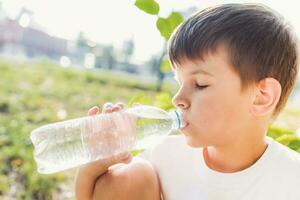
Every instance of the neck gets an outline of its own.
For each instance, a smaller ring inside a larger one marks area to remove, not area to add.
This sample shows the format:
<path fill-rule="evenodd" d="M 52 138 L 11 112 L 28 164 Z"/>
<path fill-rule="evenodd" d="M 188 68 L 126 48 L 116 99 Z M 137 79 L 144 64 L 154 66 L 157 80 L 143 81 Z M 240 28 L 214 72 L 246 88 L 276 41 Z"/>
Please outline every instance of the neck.
<path fill-rule="evenodd" d="M 203 153 L 204 159 L 207 166 L 213 170 L 225 173 L 231 173 L 240 171 L 245 169 L 249 167 L 255 163 L 263 154 L 267 148 L 267 144 L 265 140 L 265 134 L 260 134 L 254 138 L 237 138 L 233 144 L 232 143 L 228 146 L 224 145 L 225 146 L 211 146 L 204 148 Z"/>

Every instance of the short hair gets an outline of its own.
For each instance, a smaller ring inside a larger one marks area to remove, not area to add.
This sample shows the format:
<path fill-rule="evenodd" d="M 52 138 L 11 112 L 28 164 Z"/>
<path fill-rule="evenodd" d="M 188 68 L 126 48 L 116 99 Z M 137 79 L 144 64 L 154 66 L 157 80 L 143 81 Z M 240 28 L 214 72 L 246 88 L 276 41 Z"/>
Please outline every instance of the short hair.
<path fill-rule="evenodd" d="M 276 116 L 284 107 L 296 81 L 298 70 L 298 49 L 296 37 L 289 23 L 285 22 L 282 16 L 278 13 L 266 6 L 261 4 L 225 4 L 205 9 L 194 14 L 180 25 L 173 33 L 169 41 L 168 50 L 169 58 L 173 67 L 184 59 L 196 60 L 201 59 L 209 52 L 214 52 L 219 45 L 224 44 L 228 51 L 229 60 L 235 71 L 239 76 L 241 81 L 242 90 L 253 84 L 267 77 L 275 78 L 281 85 L 282 90 L 280 98 L 273 113 Z"/>

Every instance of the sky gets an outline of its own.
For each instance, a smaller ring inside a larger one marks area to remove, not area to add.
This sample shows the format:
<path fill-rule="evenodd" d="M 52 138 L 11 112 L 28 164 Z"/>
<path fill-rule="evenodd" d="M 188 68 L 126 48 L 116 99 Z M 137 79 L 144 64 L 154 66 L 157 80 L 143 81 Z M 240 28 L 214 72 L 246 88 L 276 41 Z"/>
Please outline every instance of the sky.
<path fill-rule="evenodd" d="M 117 47 L 121 47 L 123 41 L 133 38 L 135 44 L 135 50 L 133 58 L 135 62 L 142 63 L 151 57 L 151 55 L 159 53 L 162 48 L 164 41 L 157 29 L 155 24 L 157 17 L 152 15 L 147 14 L 138 9 L 134 6 L 135 0 L 2 0 L 2 5 L 9 16 L 14 17 L 18 14 L 19 10 L 24 7 L 34 12 L 34 21 L 42 26 L 42 28 L 52 35 L 68 39 L 75 39 L 79 32 L 83 31 L 87 37 L 96 42 L 104 44 L 112 44 Z M 269 1 L 265 0 L 257 1 L 246 1 L 242 0 L 238 1 L 216 0 L 159 0 L 160 8 L 159 16 L 165 17 L 173 11 L 182 11 L 194 6 L 200 9 L 213 5 L 224 3 L 251 2 L 256 2 L 263 3 L 280 12 L 294 27 L 299 36 L 300 34 L 300 13 L 298 8 L 292 0 L 279 1 L 277 0 Z"/>

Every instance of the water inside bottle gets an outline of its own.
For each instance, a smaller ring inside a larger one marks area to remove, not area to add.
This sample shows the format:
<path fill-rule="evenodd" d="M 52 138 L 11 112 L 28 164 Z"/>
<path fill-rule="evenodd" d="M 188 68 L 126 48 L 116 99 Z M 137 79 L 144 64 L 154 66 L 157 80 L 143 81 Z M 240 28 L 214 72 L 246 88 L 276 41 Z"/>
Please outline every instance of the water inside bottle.
<path fill-rule="evenodd" d="M 81 133 L 82 129 L 78 121 L 79 120 L 70 120 L 71 123 L 68 123 L 68 125 L 64 125 L 61 123 L 56 123 L 48 125 L 34 131 L 31 135 L 31 139 L 35 145 L 36 143 L 34 155 L 38 166 L 38 172 L 43 173 L 50 173 L 53 171 L 58 171 L 61 166 L 65 168 L 70 168 L 89 161 L 89 157 L 87 151 L 82 144 L 82 139 Z"/>
<path fill-rule="evenodd" d="M 173 120 L 170 115 L 167 114 L 164 110 L 157 108 L 153 109 L 153 107 L 151 106 L 140 106 L 142 107 L 137 107 L 132 109 L 127 113 L 132 113 L 136 118 L 136 127 L 137 129 L 135 134 L 137 139 L 137 141 L 134 147 L 136 149 L 145 149 L 150 147 L 154 145 L 158 142 L 171 131 L 173 123 Z"/>
<path fill-rule="evenodd" d="M 33 131 L 30 138 L 35 146 L 35 159 L 40 173 L 50 173 L 74 167 L 99 159 L 107 158 L 122 152 L 129 151 L 132 149 L 144 149 L 154 145 L 163 137 L 160 136 L 165 136 L 171 131 L 174 119 L 164 111 L 160 109 L 147 108 L 147 106 L 136 108 L 130 110 L 107 114 L 70 120 L 64 122 L 60 122 L 44 126 Z"/>

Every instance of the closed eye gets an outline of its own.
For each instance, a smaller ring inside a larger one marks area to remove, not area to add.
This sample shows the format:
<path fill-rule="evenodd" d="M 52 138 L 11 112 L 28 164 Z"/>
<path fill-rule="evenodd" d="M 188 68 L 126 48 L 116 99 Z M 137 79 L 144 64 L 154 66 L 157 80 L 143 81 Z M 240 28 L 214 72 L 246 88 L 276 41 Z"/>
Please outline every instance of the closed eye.
<path fill-rule="evenodd" d="M 202 90 L 208 87 L 208 85 L 199 85 L 197 83 L 195 87 L 200 90 Z"/>

